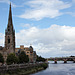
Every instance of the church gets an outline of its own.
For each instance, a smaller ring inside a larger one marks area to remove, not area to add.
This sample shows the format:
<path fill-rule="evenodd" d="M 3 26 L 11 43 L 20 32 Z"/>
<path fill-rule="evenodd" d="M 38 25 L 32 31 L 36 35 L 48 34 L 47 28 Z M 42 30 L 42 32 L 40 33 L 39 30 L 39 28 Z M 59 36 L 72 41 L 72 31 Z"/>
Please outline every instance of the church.
<path fill-rule="evenodd" d="M 11 3 L 10 2 L 9 14 L 7 27 L 5 31 L 5 43 L 4 47 L 0 46 L 0 52 L 3 56 L 4 57 L 4 61 L 6 61 L 7 57 L 10 53 L 14 53 L 17 54 L 22 51 L 23 51 L 27 54 L 25 55 L 28 55 L 29 59 L 29 62 L 36 62 L 36 52 L 34 51 L 33 50 L 32 46 L 25 48 L 23 47 L 25 46 L 20 46 L 20 48 L 15 48 L 15 30 L 13 26 L 12 15 L 11 7 Z"/>

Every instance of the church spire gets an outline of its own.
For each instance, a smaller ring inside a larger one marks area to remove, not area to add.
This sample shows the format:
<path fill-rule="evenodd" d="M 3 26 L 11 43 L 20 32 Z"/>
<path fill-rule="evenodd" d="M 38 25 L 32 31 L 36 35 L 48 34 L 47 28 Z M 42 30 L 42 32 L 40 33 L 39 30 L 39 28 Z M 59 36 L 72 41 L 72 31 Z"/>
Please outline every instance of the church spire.
<path fill-rule="evenodd" d="M 5 31 L 5 49 L 7 50 L 7 54 L 14 53 L 15 53 L 15 31 L 13 27 L 12 17 L 11 4 L 10 2 L 9 16 L 8 19 L 8 23 L 7 27 Z"/>
<path fill-rule="evenodd" d="M 13 30 L 13 26 L 12 17 L 11 5 L 11 4 L 10 2 L 10 6 L 9 13 L 8 24 L 7 28 Z"/>

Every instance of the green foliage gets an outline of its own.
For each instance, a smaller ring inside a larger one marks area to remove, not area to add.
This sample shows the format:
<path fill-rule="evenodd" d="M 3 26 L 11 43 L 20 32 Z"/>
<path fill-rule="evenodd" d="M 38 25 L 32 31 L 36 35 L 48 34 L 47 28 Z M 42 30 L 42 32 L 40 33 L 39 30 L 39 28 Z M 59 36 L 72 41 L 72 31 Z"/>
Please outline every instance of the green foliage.
<path fill-rule="evenodd" d="M 42 64 L 39 63 L 39 65 L 36 64 L 33 64 L 33 65 L 35 65 L 35 67 L 31 66 L 32 64 L 30 66 L 28 66 L 25 68 L 22 69 L 21 68 L 18 68 L 14 70 L 14 69 L 13 70 L 8 70 L 8 71 L 6 71 L 6 73 L 4 73 L 3 75 L 29 75 L 33 73 L 36 73 L 36 72 L 46 69 L 48 67 L 48 64 L 47 63 L 42 63 Z M 13 67 L 14 68 L 14 67 Z M 2 74 L 1 75 L 2 75 Z"/>
<path fill-rule="evenodd" d="M 4 59 L 2 54 L 0 52 L 0 62 L 3 63 L 4 63 Z"/>
<path fill-rule="evenodd" d="M 43 63 L 41 66 L 45 69 L 49 66 L 48 65 L 47 63 Z"/>
<path fill-rule="evenodd" d="M 46 60 L 46 59 L 42 57 L 37 55 L 37 60 L 35 61 L 40 62 L 40 61 L 45 62 Z"/>
<path fill-rule="evenodd" d="M 6 61 L 8 65 L 15 63 L 19 62 L 18 61 L 18 58 L 16 57 L 14 53 L 12 53 L 7 56 L 7 61 Z"/>
<path fill-rule="evenodd" d="M 19 55 L 19 63 L 25 63 L 29 62 L 29 58 L 28 57 L 23 50 Z"/>

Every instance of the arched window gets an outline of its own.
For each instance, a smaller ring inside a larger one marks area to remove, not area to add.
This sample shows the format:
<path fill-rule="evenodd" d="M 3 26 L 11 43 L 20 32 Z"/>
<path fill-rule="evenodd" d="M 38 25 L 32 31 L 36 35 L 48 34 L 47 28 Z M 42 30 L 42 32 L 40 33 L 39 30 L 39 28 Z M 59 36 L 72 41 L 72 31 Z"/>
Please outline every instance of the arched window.
<path fill-rule="evenodd" d="M 8 38 L 8 43 L 10 43 L 10 38 Z"/>

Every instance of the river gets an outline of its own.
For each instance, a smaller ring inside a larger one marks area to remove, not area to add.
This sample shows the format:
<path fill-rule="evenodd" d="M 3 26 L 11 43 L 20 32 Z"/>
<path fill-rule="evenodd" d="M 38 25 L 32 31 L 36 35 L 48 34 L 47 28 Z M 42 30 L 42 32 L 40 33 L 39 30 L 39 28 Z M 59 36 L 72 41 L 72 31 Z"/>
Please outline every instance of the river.
<path fill-rule="evenodd" d="M 75 75 L 75 63 L 72 62 L 74 61 L 68 61 L 65 65 L 63 61 L 58 61 L 58 63 L 56 64 L 54 64 L 54 61 L 49 61 L 49 67 L 46 69 L 37 73 L 31 75 Z"/>

